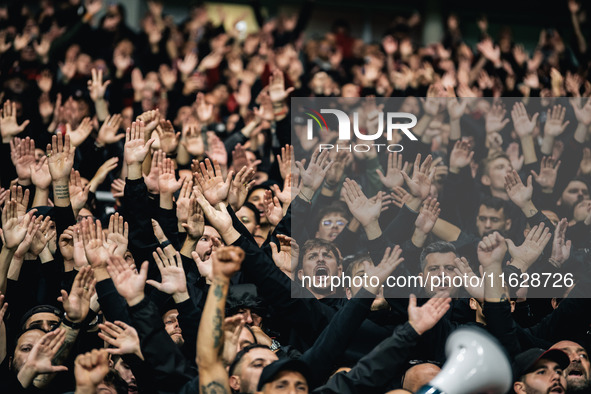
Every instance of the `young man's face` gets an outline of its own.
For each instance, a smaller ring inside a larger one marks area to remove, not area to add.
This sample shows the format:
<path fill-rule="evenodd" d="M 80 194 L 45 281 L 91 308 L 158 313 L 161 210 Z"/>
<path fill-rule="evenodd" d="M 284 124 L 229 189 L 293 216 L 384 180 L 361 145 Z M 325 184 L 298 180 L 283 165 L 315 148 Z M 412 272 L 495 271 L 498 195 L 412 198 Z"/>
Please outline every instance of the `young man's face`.
<path fill-rule="evenodd" d="M 184 339 L 182 335 L 182 331 L 180 327 L 177 319 L 179 314 L 177 309 L 171 309 L 163 315 L 163 323 L 164 321 L 166 331 L 177 345 L 182 346 L 184 343 Z"/>
<path fill-rule="evenodd" d="M 510 161 L 503 157 L 500 157 L 489 163 L 488 168 L 487 174 L 483 175 L 482 182 L 485 186 L 489 186 L 491 189 L 499 191 L 504 191 L 505 177 L 512 169 Z"/>
<path fill-rule="evenodd" d="M 31 315 L 33 316 L 29 317 L 25 323 L 25 329 L 36 328 L 40 329 L 46 332 L 48 332 L 52 330 L 60 325 L 60 318 L 53 313 L 45 312 L 42 312 Z"/>
<path fill-rule="evenodd" d="M 425 280 L 426 283 L 425 292 L 430 297 L 440 292 L 444 291 L 448 292 L 452 297 L 458 289 L 450 285 L 449 281 L 456 276 L 455 269 L 457 268 L 454 261 L 456 257 L 454 252 L 440 253 L 429 253 L 425 258 L 426 264 L 421 275 L 429 280 Z M 434 277 L 438 277 L 440 279 L 434 279 Z M 440 280 L 443 276 L 444 280 Z"/>
<path fill-rule="evenodd" d="M 14 355 L 11 361 L 11 370 L 18 374 L 21 369 L 29 356 L 31 351 L 36 343 L 46 334 L 39 329 L 33 329 L 26 332 L 18 338 L 17 344 L 14 351 Z"/>
<path fill-rule="evenodd" d="M 551 349 L 559 349 L 564 351 L 569 356 L 570 362 L 569 366 L 565 369 L 564 374 L 566 379 L 568 391 L 582 391 L 589 388 L 591 384 L 590 380 L 591 368 L 589 357 L 585 349 L 577 343 L 570 341 L 560 341 L 551 347 Z"/>
<path fill-rule="evenodd" d="M 305 254 L 302 261 L 302 268 L 298 272 L 299 279 L 301 280 L 304 276 L 312 278 L 312 285 L 317 285 L 313 290 L 322 291 L 330 291 L 330 277 L 337 275 L 340 276 L 343 268 L 338 263 L 338 259 L 331 250 L 323 246 L 319 246 L 308 249 Z"/>
<path fill-rule="evenodd" d="M 254 235 L 257 224 L 255 214 L 252 210 L 248 208 L 243 206 L 236 212 L 236 216 L 247 229 L 250 233 Z"/>
<path fill-rule="evenodd" d="M 589 197 L 589 193 L 587 185 L 585 183 L 578 181 L 571 181 L 567 186 L 563 192 L 558 202 L 558 205 L 565 205 L 572 208 L 577 202 Z"/>
<path fill-rule="evenodd" d="M 511 225 L 511 219 L 506 219 L 503 207 L 502 209 L 496 210 L 481 204 L 477 217 L 477 226 L 480 238 L 497 230 L 501 234 L 505 234 L 509 229 Z"/>
<path fill-rule="evenodd" d="M 263 388 L 263 394 L 296 393 L 308 393 L 308 385 L 306 380 L 300 372 L 292 371 L 281 371 L 273 381 L 266 384 Z"/>
<path fill-rule="evenodd" d="M 134 376 L 129 366 L 124 362 L 122 358 L 119 358 L 115 364 L 114 363 L 113 368 L 117 371 L 121 377 L 128 385 L 128 393 L 131 394 L 137 393 L 137 384 Z"/>
<path fill-rule="evenodd" d="M 555 393 L 560 394 L 566 392 L 566 380 L 560 367 L 557 362 L 546 359 L 541 359 L 533 368 L 533 372 L 527 373 L 522 381 L 516 382 L 514 384 L 514 389 L 517 394 L 540 394 Z"/>
<path fill-rule="evenodd" d="M 213 251 L 214 239 L 221 242 L 221 238 L 218 232 L 213 227 L 205 225 L 204 228 L 204 232 L 202 236 L 197 243 L 195 250 L 199 256 L 202 261 L 209 259 L 212 252 Z"/>
<path fill-rule="evenodd" d="M 322 239 L 330 242 L 334 241 L 337 237 L 343 230 L 348 223 L 348 220 L 342 215 L 338 213 L 330 213 L 323 216 L 319 222 L 318 229 L 316 234 L 316 238 Z"/>
<path fill-rule="evenodd" d="M 247 201 L 253 204 L 259 211 L 260 219 L 262 224 L 268 223 L 267 219 L 264 213 L 265 209 L 264 204 L 264 199 L 265 189 L 258 189 L 253 191 L 249 197 Z"/>
<path fill-rule="evenodd" d="M 277 355 L 269 349 L 261 348 L 255 348 L 246 353 L 243 357 L 238 368 L 230 378 L 230 385 L 233 390 L 236 390 L 241 393 L 249 393 L 253 394 L 257 392 L 256 390 L 262 371 L 265 367 L 278 359 Z"/>

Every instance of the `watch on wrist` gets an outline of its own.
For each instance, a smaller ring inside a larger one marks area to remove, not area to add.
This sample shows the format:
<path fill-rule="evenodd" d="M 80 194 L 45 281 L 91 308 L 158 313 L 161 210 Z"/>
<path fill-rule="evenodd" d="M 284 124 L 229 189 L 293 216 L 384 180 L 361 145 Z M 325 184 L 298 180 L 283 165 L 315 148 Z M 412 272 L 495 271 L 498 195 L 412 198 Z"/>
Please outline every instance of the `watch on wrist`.
<path fill-rule="evenodd" d="M 80 329 L 83 325 L 83 323 L 76 323 L 71 321 L 67 318 L 67 314 L 65 311 L 62 320 L 62 324 L 74 330 L 76 330 Z"/>

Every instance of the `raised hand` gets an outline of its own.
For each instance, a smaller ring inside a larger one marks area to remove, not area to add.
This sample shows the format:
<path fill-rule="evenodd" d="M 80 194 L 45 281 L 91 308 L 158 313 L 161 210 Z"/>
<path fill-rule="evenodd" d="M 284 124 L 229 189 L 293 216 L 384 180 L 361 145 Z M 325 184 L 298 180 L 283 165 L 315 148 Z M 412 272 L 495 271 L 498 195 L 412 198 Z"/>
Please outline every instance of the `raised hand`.
<path fill-rule="evenodd" d="M 92 218 L 86 218 L 80 223 L 81 227 L 81 232 L 87 259 L 93 269 L 102 268 L 106 268 L 109 254 L 105 246 L 106 242 L 100 221 L 98 219 L 95 224 Z"/>
<path fill-rule="evenodd" d="M 27 213 L 29 198 L 30 200 L 30 193 L 28 189 L 22 190 L 24 189 L 20 186 L 13 185 L 8 191 L 7 197 L 7 201 L 14 200 L 17 204 L 17 213 L 19 220 Z"/>
<path fill-rule="evenodd" d="M 450 172 L 458 174 L 462 168 L 464 168 L 470 164 L 472 160 L 475 152 L 471 150 L 470 143 L 466 141 L 457 141 L 455 144 L 450 156 Z"/>
<path fill-rule="evenodd" d="M 71 136 L 70 137 L 70 141 L 73 147 L 77 147 L 81 145 L 87 138 L 90 134 L 92 132 L 93 128 L 90 117 L 85 117 L 74 131 L 71 128 L 71 126 L 68 122 L 66 125 L 67 135 Z"/>
<path fill-rule="evenodd" d="M 511 114 L 515 130 L 520 139 L 532 135 L 534 129 L 539 115 L 539 113 L 535 113 L 530 120 L 528 114 L 523 103 L 518 101 L 513 107 Z"/>
<path fill-rule="evenodd" d="M 530 203 L 533 191 L 532 179 L 531 174 L 527 179 L 527 186 L 524 185 L 521 179 L 517 173 L 518 172 L 514 170 L 505 176 L 505 189 L 510 198 L 516 205 L 522 209 Z"/>
<path fill-rule="evenodd" d="M 196 122 L 191 122 L 184 125 L 182 132 L 181 143 L 184 147 L 188 153 L 194 156 L 200 156 L 204 154 L 205 148 L 204 142 L 201 130 L 199 126 Z"/>
<path fill-rule="evenodd" d="M 83 187 L 81 180 L 80 173 L 72 169 L 70 174 L 69 189 L 70 200 L 72 207 L 73 211 L 77 214 L 85 205 L 87 201 L 90 188 L 89 184 Z"/>
<path fill-rule="evenodd" d="M 360 222 L 363 227 L 366 227 L 378 221 L 382 207 L 382 192 L 379 192 L 376 200 L 372 202 L 365 195 L 359 186 L 356 182 L 346 178 L 346 179 L 343 185 L 344 191 L 344 198 L 346 203 L 354 217 Z"/>
<path fill-rule="evenodd" d="M 311 200 L 317 189 L 321 186 L 325 176 L 332 164 L 329 160 L 329 153 L 326 149 L 320 154 L 316 149 L 313 153 L 307 168 L 304 168 L 303 163 L 298 161 L 295 163 L 300 172 L 300 178 L 302 182 L 302 189 L 300 193 L 306 200 Z"/>
<path fill-rule="evenodd" d="M 432 230 L 439 216 L 441 209 L 439 208 L 439 204 L 435 198 L 427 198 L 424 202 L 422 206 L 419 214 L 416 219 L 415 224 L 416 231 L 418 231 L 425 235 L 429 234 Z"/>
<path fill-rule="evenodd" d="M 391 190 L 398 186 L 402 186 L 404 183 L 404 177 L 402 176 L 402 172 L 407 172 L 409 162 L 403 162 L 402 154 L 395 152 L 393 153 L 389 153 L 388 158 L 388 163 L 386 171 L 386 175 L 384 175 L 380 168 L 376 170 L 380 178 L 380 180 L 385 187 Z"/>
<path fill-rule="evenodd" d="M 25 254 L 29 252 L 32 243 L 38 232 L 42 218 L 42 215 L 36 219 L 32 219 L 31 222 L 27 228 L 26 234 L 23 240 L 19 244 L 14 253 L 14 258 L 20 260 L 21 262 L 24 260 Z"/>
<path fill-rule="evenodd" d="M 230 185 L 228 196 L 228 202 L 234 211 L 238 211 L 244 204 L 248 195 L 248 191 L 255 183 L 253 179 L 255 174 L 254 169 L 243 166 L 234 177 Z"/>
<path fill-rule="evenodd" d="M 126 163 L 129 165 L 142 163 L 147 155 L 154 140 L 153 138 L 149 139 L 146 143 L 145 138 L 145 126 L 143 121 L 131 123 L 131 128 L 126 129 L 126 140 L 124 148 L 124 154 Z"/>
<path fill-rule="evenodd" d="M 156 251 L 152 253 L 153 257 L 156 262 L 161 274 L 161 283 L 151 279 L 145 282 L 160 291 L 167 294 L 179 296 L 186 295 L 188 297 L 185 272 L 182 263 L 180 255 L 177 251 L 169 250 L 162 251 L 159 246 Z"/>
<path fill-rule="evenodd" d="M 53 365 L 52 360 L 65 341 L 66 336 L 66 332 L 62 327 L 44 334 L 31 350 L 24 364 L 19 372 L 19 380 L 25 387 L 32 383 L 35 376 L 39 374 L 52 373 L 67 371 L 67 367 L 58 365 Z M 20 378 L 27 376 L 24 380 Z M 23 380 L 27 382 L 25 384 Z"/>
<path fill-rule="evenodd" d="M 571 99 L 570 102 L 573 109 L 578 122 L 588 127 L 591 123 L 591 99 L 587 99 L 586 103 L 579 109 L 579 100 L 575 99 Z"/>
<path fill-rule="evenodd" d="M 127 251 L 128 241 L 128 224 L 120 214 L 116 213 L 111 215 L 109 220 L 108 231 L 106 239 L 106 243 L 109 249 L 112 250 L 112 254 L 114 254 L 123 257 Z"/>
<path fill-rule="evenodd" d="M 286 179 L 287 175 L 291 173 L 291 169 L 292 163 L 295 163 L 293 147 L 288 144 L 281 148 L 281 154 L 276 156 L 282 179 Z"/>
<path fill-rule="evenodd" d="M 540 172 L 538 175 L 535 171 L 531 170 L 531 174 L 533 175 L 534 179 L 540 186 L 544 192 L 552 193 L 556 182 L 559 166 L 560 168 L 561 161 L 556 162 L 551 156 L 547 156 L 542 158 L 540 168 Z"/>
<path fill-rule="evenodd" d="M 117 142 L 126 137 L 124 133 L 118 134 L 117 133 L 119 129 L 122 122 L 122 117 L 119 113 L 114 115 L 111 115 L 106 118 L 98 132 L 96 143 L 101 146 L 112 144 Z"/>
<path fill-rule="evenodd" d="M 151 110 L 143 113 L 137 118 L 136 122 L 140 121 L 144 121 L 145 127 L 144 133 L 146 138 L 152 135 L 152 132 L 156 129 L 160 122 L 160 114 L 159 109 Z"/>
<path fill-rule="evenodd" d="M 431 155 L 428 156 L 421 165 L 421 154 L 418 154 L 415 160 L 412 179 L 404 172 L 402 172 L 403 177 L 409 189 L 410 194 L 416 198 L 422 201 L 429 195 L 431 183 L 434 176 L 435 170 L 434 168 L 430 170 L 431 164 L 433 160 Z"/>
<path fill-rule="evenodd" d="M 518 171 L 521 169 L 524 163 L 524 156 L 519 154 L 519 143 L 515 142 L 511 142 L 507 148 L 506 153 L 511 163 L 512 168 Z"/>
<path fill-rule="evenodd" d="M 176 213 L 179 224 L 187 223 L 190 207 L 190 202 L 192 194 L 193 184 L 193 180 L 189 177 L 185 177 L 178 196 L 176 200 Z"/>
<path fill-rule="evenodd" d="M 15 249 L 22 242 L 30 228 L 30 232 L 32 233 L 34 229 L 33 228 L 34 220 L 32 220 L 33 210 L 28 213 L 21 219 L 19 219 L 17 211 L 17 202 L 14 200 L 10 200 L 5 205 L 2 211 L 2 227 L 4 239 L 4 246 L 9 249 Z"/>
<path fill-rule="evenodd" d="M 404 188 L 399 186 L 395 188 L 391 194 L 390 194 L 392 198 L 392 203 L 398 207 L 398 208 L 402 208 L 410 199 L 412 197 Z"/>
<path fill-rule="evenodd" d="M 560 105 L 556 105 L 551 108 L 553 109 L 548 109 L 547 114 L 547 119 L 544 128 L 544 136 L 557 137 L 562 134 L 570 122 L 571 121 L 564 121 L 566 114 L 566 108 Z"/>
<path fill-rule="evenodd" d="M 217 209 L 213 207 L 203 195 L 199 191 L 194 189 L 196 191 L 195 195 L 198 203 L 201 207 L 206 218 L 211 224 L 222 236 L 233 228 L 232 222 L 232 218 L 228 212 L 226 206 L 222 203 L 217 204 Z"/>
<path fill-rule="evenodd" d="M 78 355 L 75 361 L 74 372 L 76 382 L 77 392 L 96 392 L 96 388 L 102 383 L 109 370 L 109 362 L 108 349 L 93 349 L 92 351 L 87 353 Z"/>
<path fill-rule="evenodd" d="M 79 270 L 83 267 L 88 266 L 89 264 L 84 247 L 84 243 L 81 230 L 81 225 L 77 224 L 78 225 L 73 226 L 72 234 L 73 244 L 73 256 L 74 264 L 75 268 Z"/>
<path fill-rule="evenodd" d="M 31 168 L 35 163 L 35 141 L 27 136 L 25 139 L 15 138 L 10 141 L 11 154 L 11 158 L 16 170 L 19 180 L 19 184 L 26 185 L 30 184 L 32 173 Z"/>
<path fill-rule="evenodd" d="M 417 307 L 416 295 L 412 294 L 409 299 L 408 314 L 410 324 L 417 333 L 417 334 L 421 335 L 435 326 L 440 319 L 446 314 L 450 307 L 451 298 L 444 293 L 440 294 L 437 294 L 421 307 Z"/>
<path fill-rule="evenodd" d="M 105 349 L 110 354 L 120 355 L 129 354 L 135 354 L 143 360 L 143 356 L 141 352 L 139 337 L 136 330 L 132 326 L 120 321 L 116 321 L 112 323 L 106 320 L 104 324 L 99 324 L 99 329 L 102 331 L 98 333 L 98 336 L 112 347 Z"/>
<path fill-rule="evenodd" d="M 84 321 L 89 311 L 90 303 L 90 299 L 94 291 L 95 282 L 91 267 L 87 266 L 80 269 L 74 280 L 72 287 L 69 294 L 65 290 L 61 290 L 61 297 L 58 298 L 58 301 L 62 302 L 68 320 L 74 323 L 79 323 Z"/>
<path fill-rule="evenodd" d="M 172 124 L 169 120 L 161 119 L 159 126 L 155 129 L 157 130 L 160 142 L 160 148 L 166 153 L 170 154 L 176 151 L 179 143 L 180 136 L 180 132 L 175 133 L 174 128 Z"/>
<path fill-rule="evenodd" d="M 94 68 L 91 71 L 92 75 L 92 79 L 87 82 L 87 85 L 91 99 L 95 102 L 102 100 L 104 100 L 104 96 L 106 91 L 107 86 L 110 84 L 110 81 L 105 81 L 103 84 L 103 70 L 101 69 L 98 70 Z"/>
<path fill-rule="evenodd" d="M 32 240 L 31 244 L 29 248 L 29 252 L 35 256 L 39 255 L 47 245 L 47 244 L 51 238 L 50 235 L 50 222 L 51 218 L 49 216 L 44 218 L 43 220 L 43 216 L 38 216 L 35 221 L 35 225 L 39 225 L 38 229 L 35 233 Z"/>
<path fill-rule="evenodd" d="M 279 103 L 283 103 L 289 95 L 296 88 L 292 87 L 285 90 L 284 83 L 284 76 L 282 71 L 276 68 L 273 73 L 269 78 L 269 96 L 273 104 Z"/>
<path fill-rule="evenodd" d="M 47 153 L 49 170 L 54 183 L 60 181 L 64 183 L 68 182 L 74 161 L 75 149 L 71 144 L 69 135 L 67 135 L 62 139 L 61 135 L 57 136 L 55 134 L 52 138 L 52 143 L 47 145 L 46 152 Z"/>
<path fill-rule="evenodd" d="M 204 196 L 208 200 L 211 205 L 215 205 L 227 199 L 230 188 L 230 184 L 232 181 L 232 172 L 224 179 L 221 168 L 218 162 L 214 160 L 212 164 L 208 158 L 205 161 L 200 163 L 200 167 L 201 171 L 194 174 Z"/>
<path fill-rule="evenodd" d="M 224 144 L 218 136 L 213 132 L 207 132 L 207 140 L 208 148 L 206 152 L 207 156 L 213 161 L 217 161 L 223 167 L 227 166 L 228 157 L 227 156 L 227 152 Z"/>
<path fill-rule="evenodd" d="M 158 163 L 159 167 L 158 166 L 159 174 L 158 185 L 160 194 L 167 194 L 171 195 L 181 188 L 183 183 L 183 179 L 177 180 L 175 174 L 173 160 L 166 158 Z"/>
<path fill-rule="evenodd" d="M 284 186 L 282 191 L 277 184 L 271 185 L 272 190 L 284 207 L 286 207 L 290 204 L 292 200 L 292 195 L 294 198 L 296 194 L 292 192 L 292 179 L 293 177 L 291 173 L 287 175 L 284 181 Z"/>
<path fill-rule="evenodd" d="M 372 263 L 368 264 L 365 274 L 369 277 L 377 277 L 379 280 L 378 286 L 369 286 L 365 289 L 373 294 L 377 295 L 382 288 L 382 286 L 395 269 L 405 260 L 401 258 L 402 250 L 397 244 L 394 248 L 388 247 L 385 251 L 384 255 L 380 263 L 376 267 Z"/>
<path fill-rule="evenodd" d="M 502 267 L 503 260 L 507 250 L 507 246 L 503 237 L 497 232 L 484 237 L 479 243 L 477 249 L 477 253 L 479 261 L 485 271 L 489 270 L 498 269 Z"/>
<path fill-rule="evenodd" d="M 212 253 L 212 273 L 214 278 L 225 280 L 230 280 L 233 275 L 240 270 L 242 261 L 243 261 L 245 254 L 241 248 L 233 246 L 225 246 L 218 249 Z"/>
<path fill-rule="evenodd" d="M 566 218 L 562 218 L 555 228 L 554 236 L 552 244 L 552 250 L 549 262 L 557 268 L 561 268 L 564 263 L 570 257 L 572 241 L 570 240 L 566 240 L 566 231 L 568 227 L 568 221 Z"/>
<path fill-rule="evenodd" d="M 283 218 L 283 210 L 280 202 L 278 198 L 273 196 L 272 192 L 270 190 L 266 190 L 264 196 L 264 200 L 265 214 L 269 222 L 273 226 L 277 226 Z"/>
<path fill-rule="evenodd" d="M 38 189 L 43 190 L 48 190 L 52 182 L 52 178 L 49 169 L 48 161 L 47 156 L 43 156 L 38 163 L 31 163 L 30 165 L 31 181 Z"/>
<path fill-rule="evenodd" d="M 203 124 L 208 124 L 212 121 L 213 113 L 213 104 L 208 103 L 205 98 L 205 95 L 201 92 L 197 94 L 195 105 L 196 107 L 197 114 L 199 121 Z"/>
<path fill-rule="evenodd" d="M 143 175 L 148 191 L 153 194 L 159 194 L 159 177 L 160 173 L 159 168 L 162 167 L 162 162 L 166 159 L 166 155 L 162 150 L 158 150 L 154 152 L 152 157 L 150 171 L 148 175 Z"/>
<path fill-rule="evenodd" d="M 484 281 L 476 280 L 473 281 L 469 278 L 476 277 L 480 278 L 474 273 L 465 257 L 455 258 L 454 263 L 456 267 L 454 271 L 457 275 L 468 279 L 464 281 L 464 287 L 470 296 L 478 300 L 484 299 Z M 475 284 L 479 282 L 479 286 L 472 286 L 472 284 Z"/>
<path fill-rule="evenodd" d="M 139 272 L 133 270 L 121 256 L 110 256 L 108 262 L 107 270 L 112 279 L 115 286 L 119 294 L 126 299 L 129 306 L 133 306 L 139 303 L 144 297 L 144 289 L 147 278 L 148 268 L 148 262 L 146 261 L 142 264 Z"/>
<path fill-rule="evenodd" d="M 545 227 L 543 222 L 538 225 L 533 227 L 528 234 L 524 242 L 517 248 L 511 239 L 506 240 L 509 252 L 513 258 L 512 264 L 518 266 L 524 273 L 536 261 L 553 235 L 549 232 L 549 228 Z"/>
<path fill-rule="evenodd" d="M 17 122 L 16 115 L 17 112 L 16 107 L 16 103 L 8 100 L 4 103 L 3 110 L 0 115 L 0 133 L 2 137 L 2 142 L 5 143 L 9 142 L 10 140 L 20 133 L 29 125 L 30 121 L 26 120 L 19 125 Z"/>
<path fill-rule="evenodd" d="M 269 243 L 272 251 L 272 257 L 275 264 L 280 270 L 293 280 L 295 277 L 295 272 L 297 267 L 299 252 L 299 246 L 294 238 L 278 233 L 277 238 L 279 242 L 279 249 L 276 243 L 272 242 Z"/>

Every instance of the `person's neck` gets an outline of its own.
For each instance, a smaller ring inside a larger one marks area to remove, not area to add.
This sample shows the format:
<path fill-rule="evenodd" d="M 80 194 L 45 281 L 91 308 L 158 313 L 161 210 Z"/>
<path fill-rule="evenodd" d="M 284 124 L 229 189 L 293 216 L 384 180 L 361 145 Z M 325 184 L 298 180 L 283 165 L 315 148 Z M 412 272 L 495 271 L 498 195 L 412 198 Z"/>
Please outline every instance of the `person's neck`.
<path fill-rule="evenodd" d="M 491 195 L 494 197 L 500 198 L 507 201 L 509 200 L 509 197 L 507 193 L 504 189 L 502 190 L 498 190 L 491 187 Z"/>

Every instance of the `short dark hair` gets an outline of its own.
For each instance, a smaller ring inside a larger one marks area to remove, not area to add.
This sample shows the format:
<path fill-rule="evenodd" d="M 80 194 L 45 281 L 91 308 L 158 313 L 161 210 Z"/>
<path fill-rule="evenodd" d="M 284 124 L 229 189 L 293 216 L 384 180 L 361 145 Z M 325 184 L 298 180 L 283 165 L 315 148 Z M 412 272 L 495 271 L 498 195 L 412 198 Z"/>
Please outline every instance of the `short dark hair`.
<path fill-rule="evenodd" d="M 271 350 L 268 346 L 256 343 L 252 344 L 245 347 L 236 354 L 235 358 L 230 365 L 228 372 L 228 375 L 231 376 L 233 375 L 236 369 L 246 354 L 250 352 L 251 350 L 259 348 L 263 348 L 266 349 Z M 254 337 L 254 332 L 253 335 Z M 255 339 L 256 341 L 256 336 Z"/>
<path fill-rule="evenodd" d="M 443 241 L 438 241 L 432 243 L 425 247 L 421 253 L 420 258 L 420 265 L 421 271 L 425 269 L 426 263 L 426 258 L 429 254 L 436 253 L 454 253 L 457 257 L 457 251 L 455 247 L 452 243 Z"/>
<path fill-rule="evenodd" d="M 497 152 L 482 160 L 480 167 L 481 168 L 482 168 L 481 176 L 486 175 L 488 175 L 489 169 L 490 164 L 494 161 L 498 159 L 503 158 L 510 162 L 510 160 L 508 156 L 503 152 Z"/>
<path fill-rule="evenodd" d="M 255 221 L 257 225 L 260 225 L 260 213 L 259 211 L 254 204 L 253 204 L 249 202 L 245 202 L 241 208 L 246 208 L 250 210 L 254 213 Z"/>
<path fill-rule="evenodd" d="M 123 379 L 117 371 L 110 367 L 109 371 L 102 381 L 106 384 L 113 386 L 118 394 L 128 394 L 128 386 L 127 382 Z"/>
<path fill-rule="evenodd" d="M 321 220 L 325 216 L 331 214 L 339 214 L 349 221 L 351 217 L 351 213 L 345 203 L 340 201 L 334 203 L 322 208 L 319 212 L 317 216 L 316 229 L 319 228 Z"/>
<path fill-rule="evenodd" d="M 502 209 L 506 217 L 507 215 L 507 202 L 504 200 L 500 198 L 492 196 L 487 196 L 481 201 L 480 206 L 484 205 L 485 207 L 493 209 L 497 211 Z"/>
<path fill-rule="evenodd" d="M 340 254 L 337 247 L 332 242 L 316 238 L 315 239 L 311 239 L 305 242 L 302 248 L 301 248 L 298 260 L 298 270 L 302 267 L 303 258 L 310 249 L 317 248 L 325 248 L 334 254 L 338 265 L 341 265 L 341 261 Z"/>
<path fill-rule="evenodd" d="M 345 277 L 349 277 L 352 279 L 353 270 L 365 261 L 368 261 L 373 264 L 373 262 L 369 253 L 363 253 L 353 257 L 353 258 L 349 263 L 345 271 Z M 352 281 L 348 282 L 352 284 Z"/>

